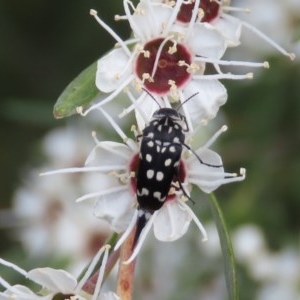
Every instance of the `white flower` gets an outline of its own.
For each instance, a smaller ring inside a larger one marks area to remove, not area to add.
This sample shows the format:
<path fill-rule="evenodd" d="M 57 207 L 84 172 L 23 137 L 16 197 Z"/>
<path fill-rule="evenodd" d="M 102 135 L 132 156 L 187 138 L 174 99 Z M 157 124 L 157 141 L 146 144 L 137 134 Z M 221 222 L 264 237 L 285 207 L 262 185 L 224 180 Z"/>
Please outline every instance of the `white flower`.
<path fill-rule="evenodd" d="M 118 44 L 117 48 L 113 50 L 99 60 L 96 77 L 96 84 L 100 91 L 110 94 L 94 104 L 83 113 L 80 107 L 79 111 L 84 115 L 112 100 L 127 87 L 124 91 L 134 103 L 129 109 L 136 109 L 148 116 L 157 108 L 156 104 L 149 100 L 149 96 L 143 89 L 147 90 L 152 94 L 162 98 L 162 104 L 171 101 L 183 101 L 193 95 L 193 106 L 187 105 L 185 109 L 187 118 L 191 118 L 189 124 L 203 122 L 215 117 L 219 107 L 227 101 L 227 90 L 217 79 L 243 79 L 252 78 L 252 72 L 245 75 L 234 75 L 229 73 L 223 74 L 218 65 L 242 65 L 255 67 L 268 66 L 264 63 L 230 62 L 220 60 L 226 50 L 227 44 L 222 34 L 210 24 L 191 21 L 187 29 L 175 24 L 177 11 L 169 5 L 143 0 L 135 8 L 130 1 L 124 0 L 125 17 L 118 16 L 117 19 L 127 19 L 133 31 L 134 38 L 125 42 L 98 17 L 96 11 L 92 10 L 91 13 L 96 19 L 116 40 Z M 206 63 L 212 63 L 218 74 L 204 75 Z M 129 10 L 131 6 L 133 13 Z"/>
<path fill-rule="evenodd" d="M 136 187 L 136 179 L 135 175 L 139 160 L 139 147 L 136 142 L 128 138 L 108 114 L 104 110 L 100 109 L 104 115 L 125 142 L 125 144 L 113 142 L 99 142 L 94 135 L 96 146 L 87 160 L 88 166 L 80 168 L 72 168 L 53 171 L 45 173 L 46 175 L 62 173 L 79 172 L 97 172 L 106 174 L 99 182 L 99 191 L 94 192 L 83 196 L 76 200 L 80 201 L 92 198 L 97 198 L 95 205 L 94 212 L 97 217 L 106 219 L 110 222 L 114 230 L 121 232 L 125 230 L 125 232 L 117 244 L 115 250 L 119 247 L 131 231 L 136 222 L 138 213 L 135 193 Z M 218 132 L 201 147 L 192 153 L 184 149 L 180 164 L 180 180 L 187 193 L 191 190 L 192 185 L 196 185 L 206 193 L 210 193 L 223 184 L 243 180 L 245 176 L 245 172 L 242 168 L 240 176 L 234 173 L 226 173 L 223 168 L 220 156 L 209 148 L 221 133 L 228 128 L 224 125 Z M 137 255 L 148 232 L 153 225 L 154 234 L 156 238 L 162 241 L 173 241 L 185 234 L 192 219 L 204 235 L 204 240 L 207 239 L 205 230 L 198 219 L 186 203 L 186 198 L 184 192 L 179 188 L 171 188 L 169 195 L 162 208 L 154 213 L 146 225 L 142 232 L 130 261 Z M 200 158 L 205 164 L 199 162 Z M 219 166 L 213 167 L 208 165 Z"/>
<path fill-rule="evenodd" d="M 33 169 L 26 172 L 26 182 L 16 190 L 13 200 L 13 205 L 12 209 L 15 221 L 14 228 L 17 228 L 16 235 L 22 243 L 28 254 L 37 257 L 42 257 L 53 253 L 53 251 L 60 256 L 68 256 L 73 268 L 75 260 L 78 265 L 85 263 L 95 254 L 95 245 L 101 246 L 109 233 L 109 229 L 105 223 L 90 217 L 90 206 L 85 203 L 78 210 L 78 205 L 68 199 L 75 198 L 78 193 L 84 193 L 90 189 L 95 180 L 96 175 L 91 174 L 79 176 L 69 175 L 62 178 L 55 177 L 42 179 L 37 176 L 37 170 Z M 87 138 L 87 132 L 73 126 L 69 126 L 66 128 L 60 128 L 52 131 L 46 135 L 42 143 L 44 153 L 48 162 L 47 166 L 40 166 L 40 168 L 46 168 L 50 165 L 55 168 L 60 168 L 66 166 L 82 165 L 85 159 L 93 144 L 91 140 Z"/>
<path fill-rule="evenodd" d="M 81 280 L 77 283 L 77 279 L 67 272 L 60 269 L 55 269 L 47 267 L 43 268 L 37 268 L 27 272 L 16 265 L 0 258 L 0 264 L 11 268 L 40 286 L 42 289 L 37 294 L 25 286 L 17 285 L 12 286 L 0 276 L 0 284 L 6 289 L 4 292 L 0 292 L 0 300 L 12 299 L 25 300 L 52 300 L 57 295 L 65 296 L 66 299 L 75 300 L 105 300 L 120 299 L 114 294 L 104 294 L 100 295 L 100 290 L 103 278 L 106 263 L 108 258 L 109 246 L 107 245 L 99 250 L 97 254 L 93 259 L 89 267 Z M 93 295 L 90 295 L 83 290 L 84 285 L 90 276 L 103 253 L 104 254 Z"/>
<path fill-rule="evenodd" d="M 177 22 L 182 25 L 188 26 L 193 18 L 198 23 L 208 23 L 220 32 L 223 36 L 228 46 L 238 46 L 240 43 L 240 39 L 243 26 L 264 40 L 284 55 L 289 57 L 294 60 L 295 56 L 293 53 L 289 53 L 265 34 L 245 21 L 242 20 L 229 14 L 231 12 L 240 12 L 249 13 L 252 11 L 248 8 L 230 7 L 230 0 L 205 0 L 191 1 L 177 0 L 173 10 L 178 11 L 177 18 Z M 273 3 L 269 3 L 265 6 L 261 1 L 257 1 L 258 5 L 261 6 L 261 11 L 264 12 L 268 11 L 268 16 L 272 16 L 275 11 L 272 11 Z M 173 3 L 170 1 L 166 0 L 167 1 L 159 1 L 169 3 L 172 7 Z M 263 12 L 264 20 L 266 20 L 266 14 Z"/>

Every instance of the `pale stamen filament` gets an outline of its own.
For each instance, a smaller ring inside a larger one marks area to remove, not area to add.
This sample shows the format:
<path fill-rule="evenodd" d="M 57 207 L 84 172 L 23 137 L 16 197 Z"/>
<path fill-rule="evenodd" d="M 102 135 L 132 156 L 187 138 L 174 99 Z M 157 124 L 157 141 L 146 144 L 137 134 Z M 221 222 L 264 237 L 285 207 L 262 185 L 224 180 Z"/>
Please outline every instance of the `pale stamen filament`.
<path fill-rule="evenodd" d="M 132 15 L 129 6 L 130 5 L 133 10 L 136 11 L 134 6 L 132 2 L 128 0 L 125 0 L 124 2 L 123 0 L 124 10 L 133 32 L 135 32 L 135 35 L 139 36 L 143 40 L 145 40 L 145 38 L 142 33 L 142 32 L 139 27 L 139 26 L 136 25 L 132 17 Z"/>
<path fill-rule="evenodd" d="M 113 119 L 110 115 L 101 108 L 99 108 L 99 109 L 112 126 L 114 129 L 119 135 L 127 145 L 133 152 L 136 152 L 138 150 L 137 147 L 136 143 L 127 137 L 126 135 Z"/>
<path fill-rule="evenodd" d="M 138 240 L 138 242 L 134 249 L 134 250 L 131 256 L 127 260 L 122 263 L 127 264 L 128 264 L 132 262 L 135 259 L 139 252 L 147 235 L 151 228 L 158 211 L 155 211 L 148 221 L 146 225 L 142 231 Z"/>
<path fill-rule="evenodd" d="M 123 68 L 121 73 L 119 73 L 117 78 L 115 79 L 119 79 L 122 75 L 128 71 L 129 68 L 131 73 L 131 71 L 133 62 L 136 57 L 136 54 L 138 50 L 136 49 L 135 48 L 131 55 L 129 59 L 127 60 L 126 64 Z"/>
<path fill-rule="evenodd" d="M 127 154 L 122 152 L 122 151 L 117 150 L 113 147 L 112 147 L 106 142 L 101 142 L 97 139 L 96 134 L 96 132 L 92 132 L 92 136 L 94 140 L 97 145 L 97 147 L 107 150 L 107 151 L 112 153 L 116 155 L 117 156 L 124 158 L 125 161 L 128 161 L 129 158 Z M 131 139 L 130 139 L 127 137 L 123 137 L 123 141 L 128 143 Z M 136 147 L 135 147 L 131 149 L 133 150 L 131 151 L 135 151 Z M 115 127 L 114 129 L 116 130 Z"/>
<path fill-rule="evenodd" d="M 210 179 L 209 181 L 197 179 L 197 178 L 190 177 L 189 179 L 189 183 L 199 185 L 199 186 L 203 185 L 209 187 L 215 187 L 224 184 L 241 181 L 245 179 L 245 176 L 246 172 L 244 168 L 242 168 L 241 167 L 239 176 L 234 176 L 226 178 L 222 178 L 217 180 L 211 181 Z"/>
<path fill-rule="evenodd" d="M 222 10 L 225 11 L 230 12 L 228 11 L 239 12 L 251 13 L 251 9 L 246 7 L 247 8 L 242 7 L 238 7 L 226 6 L 222 5 Z"/>
<path fill-rule="evenodd" d="M 176 229 L 175 231 L 176 225 L 177 224 L 173 224 L 177 222 L 176 218 L 174 218 L 172 217 L 173 213 L 172 215 L 172 209 L 171 211 L 170 205 L 166 204 L 165 205 L 165 206 L 167 213 L 169 217 L 168 218 L 170 221 L 170 228 L 174 229 L 173 230 L 173 231 L 169 237 L 170 240 L 172 240 L 174 236 L 175 234 L 176 236 Z M 175 192 L 174 193 L 175 195 Z"/>
<path fill-rule="evenodd" d="M 129 56 L 131 55 L 131 51 L 129 49 L 124 43 L 120 36 L 116 34 L 116 32 L 110 28 L 107 24 L 100 19 L 98 15 L 96 10 L 91 9 L 90 12 L 90 13 L 100 25 L 102 27 L 113 37 L 122 48 L 127 55 Z"/>
<path fill-rule="evenodd" d="M 11 292 L 12 294 L 13 295 L 6 294 L 8 295 L 1 294 L 0 292 L 0 294 L 3 298 L 4 299 L 9 299 L 7 300 L 13 299 L 17 299 L 16 297 L 17 295 L 19 300 L 20 299 L 29 300 L 27 292 L 22 292 L 21 290 L 14 286 L 12 286 L 5 280 L 0 276 L 0 283 L 6 290 Z"/>
<path fill-rule="evenodd" d="M 151 77 L 153 78 L 155 75 L 157 68 L 158 64 L 162 51 L 163 48 L 166 43 L 174 37 L 172 36 L 168 36 L 170 37 L 166 37 L 162 43 L 161 43 L 159 47 L 156 55 L 155 62 L 154 61 Z"/>
<path fill-rule="evenodd" d="M 182 210 L 183 208 L 192 218 L 201 232 L 203 236 L 202 240 L 203 242 L 208 240 L 208 237 L 205 229 L 197 217 L 188 205 L 183 201 L 179 199 L 178 198 L 178 203 L 182 206 Z"/>
<path fill-rule="evenodd" d="M 211 63 L 220 65 L 233 66 L 237 66 L 254 67 L 258 67 L 269 68 L 269 64 L 267 61 L 261 62 L 253 62 L 237 61 L 233 61 L 219 60 L 203 57 L 196 56 L 194 59 L 196 60 L 194 61 L 199 61 L 207 63 Z"/>
<path fill-rule="evenodd" d="M 192 31 L 194 25 L 196 20 L 199 16 L 199 13 L 201 18 L 201 8 L 199 11 L 200 0 L 196 0 L 194 6 L 192 13 L 192 14 L 186 33 L 185 40 L 188 40 Z"/>
<path fill-rule="evenodd" d="M 92 273 L 100 258 L 104 251 L 106 253 L 110 249 L 110 245 L 106 245 L 102 247 L 101 248 L 98 252 L 94 257 L 91 262 L 87 270 L 82 278 L 78 283 L 75 290 L 76 293 L 79 293 L 86 282 L 92 274 Z M 102 267 L 104 260 L 104 258 L 101 266 Z M 99 280 L 99 277 L 98 278 Z"/>
<path fill-rule="evenodd" d="M 109 166 L 104 166 L 98 167 L 100 166 L 94 167 L 87 167 L 67 168 L 50 171 L 44 172 L 39 174 L 39 176 L 45 176 L 61 174 L 72 173 L 80 173 L 99 172 L 103 173 L 105 172 L 109 172 L 113 170 L 126 170 L 126 166 L 124 165 L 111 165 Z"/>
<path fill-rule="evenodd" d="M 172 14 L 169 19 L 168 22 L 165 27 L 163 34 L 163 36 L 167 36 L 170 32 L 170 30 L 174 23 L 176 19 L 182 4 L 183 2 L 184 4 L 184 0 L 179 0 L 177 1 L 176 2 L 174 7 L 173 7 Z M 170 2 L 171 6 L 173 6 L 172 4 L 171 4 Z"/>
<path fill-rule="evenodd" d="M 106 111 L 101 108 L 99 108 L 99 109 L 105 117 L 109 122 L 114 129 L 119 135 L 122 139 L 123 140 L 127 140 L 128 138 L 124 132 L 117 124 L 113 119 Z M 100 142 L 96 137 L 96 133 L 92 134 L 97 144 L 101 143 Z"/>
<path fill-rule="evenodd" d="M 28 275 L 28 272 L 27 272 L 23 269 L 16 265 L 1 258 L 0 259 L 0 264 L 10 268 L 16 271 L 25 277 L 29 276 Z"/>
<path fill-rule="evenodd" d="M 118 116 L 119 118 L 123 118 L 124 116 L 128 114 L 132 111 L 134 110 L 138 110 L 139 109 L 138 102 L 140 102 L 140 97 L 136 100 L 132 94 L 132 93 L 128 91 L 127 93 L 128 97 L 132 103 L 130 106 L 124 109 L 123 108 L 122 114 L 121 112 Z"/>
<path fill-rule="evenodd" d="M 98 276 L 94 292 L 92 299 L 93 300 L 97 300 L 100 293 L 100 291 L 103 279 L 107 261 L 108 261 L 109 250 L 111 246 L 109 245 L 105 245 L 105 246 L 101 248 L 105 248 L 104 250 L 104 254 L 100 269 L 99 270 Z"/>
<path fill-rule="evenodd" d="M 250 72 L 250 73 L 239 75 L 229 73 L 225 73 L 209 75 L 193 75 L 193 78 L 196 79 L 202 79 L 206 80 L 217 79 L 223 79 L 240 80 L 249 79 L 253 79 L 253 73 Z"/>
<path fill-rule="evenodd" d="M 100 102 L 95 104 L 91 106 L 85 111 L 83 113 L 83 107 L 81 106 L 76 109 L 79 114 L 83 116 L 85 116 L 90 112 L 95 109 L 100 108 L 100 107 L 114 99 L 117 95 L 121 93 L 125 87 L 131 83 L 135 77 L 133 74 L 127 78 L 128 79 L 121 83 L 120 84 L 117 89 L 108 96 L 102 100 L 100 100 Z M 96 99 L 95 100 L 96 102 Z"/>
<path fill-rule="evenodd" d="M 144 90 L 142 93 L 139 97 L 138 99 L 135 99 L 131 92 L 128 91 L 127 94 L 129 98 L 132 103 L 129 107 L 124 110 L 123 111 L 119 116 L 121 118 L 128 114 L 129 113 L 133 110 L 136 110 L 141 116 L 145 122 L 146 123 L 148 123 L 149 119 L 149 116 L 146 115 L 144 111 L 140 109 L 140 103 L 143 102 L 144 98 L 148 95 L 147 94 Z"/>
<path fill-rule="evenodd" d="M 234 178 L 239 176 L 240 175 L 236 173 L 222 172 L 211 171 L 212 168 L 213 169 L 217 169 L 209 166 L 201 165 L 202 169 L 198 168 L 200 169 L 196 171 L 190 170 L 188 171 L 188 175 L 189 177 L 193 177 L 196 181 L 198 179 L 193 176 L 204 177 L 210 177 L 211 179 L 218 178 L 218 179 L 223 178 Z M 204 171 L 203 168 L 207 168 L 207 172 Z M 208 170 L 209 168 L 210 170 Z"/>
<path fill-rule="evenodd" d="M 244 21 L 241 21 L 239 20 L 244 27 L 245 27 L 254 33 L 259 37 L 264 40 L 269 44 L 279 51 L 281 53 L 286 56 L 287 56 L 292 60 L 296 59 L 295 58 L 295 55 L 296 54 L 287 52 L 287 51 L 274 41 L 265 34 L 250 24 Z M 221 16 L 225 19 L 237 20 L 238 19 L 234 17 L 227 14 L 224 14 Z"/>
<path fill-rule="evenodd" d="M 123 41 L 125 45 L 129 45 L 138 43 L 139 41 L 140 43 L 140 39 L 138 38 L 131 38 L 133 39 L 129 39 L 125 41 Z M 117 44 L 116 42 L 116 46 L 119 46 L 118 42 Z"/>
<path fill-rule="evenodd" d="M 118 250 L 120 247 L 130 234 L 134 227 L 136 223 L 138 216 L 138 211 L 136 208 L 134 211 L 134 214 L 127 228 L 120 238 L 116 244 L 114 248 L 114 251 Z"/>
<path fill-rule="evenodd" d="M 118 186 L 108 189 L 103 190 L 99 192 L 90 193 L 82 196 L 76 199 L 75 202 L 78 203 L 89 199 L 103 196 L 114 193 L 126 190 L 127 188 L 128 190 L 128 186 L 124 185 L 125 186 Z"/>
<path fill-rule="evenodd" d="M 213 134 L 213 135 L 202 147 L 203 149 L 207 149 L 218 139 L 220 135 L 228 130 L 228 126 L 227 125 L 223 125 L 217 132 Z"/>

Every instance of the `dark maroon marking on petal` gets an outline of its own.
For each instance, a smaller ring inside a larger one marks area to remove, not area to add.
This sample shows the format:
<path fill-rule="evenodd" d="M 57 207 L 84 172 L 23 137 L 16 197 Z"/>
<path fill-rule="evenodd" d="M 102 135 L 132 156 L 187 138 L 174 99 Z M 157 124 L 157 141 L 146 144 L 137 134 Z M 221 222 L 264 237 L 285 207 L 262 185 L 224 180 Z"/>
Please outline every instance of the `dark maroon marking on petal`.
<path fill-rule="evenodd" d="M 162 95 L 168 93 L 170 90 L 169 80 L 174 81 L 176 86 L 180 88 L 191 78 L 191 74 L 187 72 L 187 67 L 178 65 L 179 61 L 183 61 L 189 65 L 192 60 L 192 56 L 188 50 L 184 45 L 178 43 L 176 46 L 177 50 L 175 53 L 168 53 L 169 48 L 174 45 L 172 41 L 167 41 L 164 45 L 160 54 L 156 71 L 153 77 L 153 83 L 146 79 L 144 82 L 144 87 L 149 91 L 154 94 Z M 137 57 L 135 71 L 138 77 L 143 81 L 143 74 L 147 73 L 151 75 L 160 45 L 165 41 L 162 37 L 151 41 L 145 44 L 144 50 L 150 52 L 150 57 L 145 57 L 143 53 L 142 53 Z"/>
<path fill-rule="evenodd" d="M 214 1 L 208 0 L 201 0 L 200 3 L 200 8 L 203 10 L 204 14 L 203 18 L 202 18 L 201 22 L 207 22 L 209 23 L 216 19 L 219 15 L 220 11 L 220 4 Z M 193 10 L 195 5 L 194 3 L 190 4 L 182 4 L 182 5 L 179 12 L 177 16 L 177 20 L 180 22 L 185 23 L 189 23 L 191 19 Z"/>

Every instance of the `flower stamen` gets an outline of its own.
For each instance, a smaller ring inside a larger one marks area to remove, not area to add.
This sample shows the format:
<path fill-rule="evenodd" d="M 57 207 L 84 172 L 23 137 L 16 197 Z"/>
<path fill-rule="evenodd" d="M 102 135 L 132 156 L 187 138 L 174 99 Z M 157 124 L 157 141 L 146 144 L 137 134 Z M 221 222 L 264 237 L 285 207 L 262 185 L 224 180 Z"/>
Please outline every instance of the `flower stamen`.
<path fill-rule="evenodd" d="M 242 25 L 243 26 L 254 33 L 259 37 L 264 40 L 269 44 L 279 51 L 281 53 L 286 56 L 287 56 L 292 60 L 296 59 L 295 58 L 295 54 L 294 53 L 290 53 L 288 52 L 273 40 L 261 31 L 256 28 L 250 24 L 244 21 L 240 21 Z M 225 14 L 223 14 L 223 18 L 225 19 L 232 20 L 236 20 L 236 18 L 232 16 Z"/>
<path fill-rule="evenodd" d="M 240 80 L 249 79 L 253 79 L 253 73 L 251 72 L 249 73 L 240 75 L 228 73 L 215 74 L 209 75 L 194 75 L 193 78 L 198 79 L 210 80 L 213 79 L 223 79 Z"/>
<path fill-rule="evenodd" d="M 84 285 L 91 275 L 100 259 L 101 256 L 104 252 L 104 255 L 100 269 L 94 294 L 95 295 L 97 296 L 98 295 L 100 290 L 97 286 L 98 282 L 100 282 L 100 288 L 103 278 L 103 276 L 108 255 L 109 250 L 111 246 L 110 245 L 106 245 L 100 248 L 100 249 L 94 257 L 92 261 L 84 275 L 78 283 L 75 290 L 76 293 L 79 293 L 82 289 Z M 94 295 L 93 297 L 92 299 L 94 300 Z"/>
<path fill-rule="evenodd" d="M 253 62 L 235 61 L 217 60 L 204 57 L 202 57 L 196 56 L 195 61 L 198 61 L 208 63 L 216 64 L 221 65 L 232 66 L 236 66 L 255 67 L 262 67 L 267 69 L 270 67 L 268 61 L 260 62 Z"/>
<path fill-rule="evenodd" d="M 94 17 L 95 19 L 100 25 L 102 27 L 113 37 L 122 48 L 127 55 L 130 56 L 131 54 L 130 50 L 129 49 L 124 43 L 120 36 L 111 28 L 104 22 L 100 19 L 96 10 L 92 9 L 90 11 L 90 15 Z"/>
<path fill-rule="evenodd" d="M 182 209 L 186 210 L 187 212 L 191 217 L 192 218 L 199 229 L 203 236 L 202 241 L 204 242 L 208 240 L 208 238 L 207 233 L 205 229 L 197 217 L 188 205 L 183 201 L 179 199 L 177 201 L 179 202 L 182 207 Z"/>
<path fill-rule="evenodd" d="M 116 244 L 114 248 L 114 251 L 118 250 L 120 247 L 130 234 L 134 227 L 136 223 L 138 216 L 138 211 L 139 210 L 135 209 L 134 214 L 128 226 L 125 231 L 120 238 Z"/>
<path fill-rule="evenodd" d="M 155 218 L 158 212 L 159 211 L 155 211 L 148 221 L 146 225 L 142 231 L 139 238 L 137 243 L 132 254 L 127 260 L 122 263 L 126 264 L 129 264 L 135 259 L 139 252 L 147 235 L 151 228 L 153 224 Z"/>
<path fill-rule="evenodd" d="M 75 202 L 78 203 L 89 199 L 98 197 L 122 191 L 126 190 L 129 188 L 125 185 L 120 185 L 122 186 L 117 186 L 112 188 L 106 189 L 99 192 L 90 193 L 82 196 L 76 199 Z"/>

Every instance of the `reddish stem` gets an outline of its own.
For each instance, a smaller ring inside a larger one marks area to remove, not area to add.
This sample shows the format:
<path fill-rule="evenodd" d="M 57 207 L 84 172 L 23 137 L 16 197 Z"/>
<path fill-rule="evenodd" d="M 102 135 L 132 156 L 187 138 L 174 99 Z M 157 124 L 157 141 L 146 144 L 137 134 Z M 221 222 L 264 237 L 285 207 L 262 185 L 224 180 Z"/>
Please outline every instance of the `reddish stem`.
<path fill-rule="evenodd" d="M 133 251 L 133 243 L 136 229 L 134 228 L 128 237 L 123 244 L 121 248 L 119 268 L 117 286 L 117 295 L 123 300 L 132 300 L 133 284 L 134 272 L 136 260 L 134 259 L 131 263 L 127 264 L 122 263 L 129 259 Z"/>

